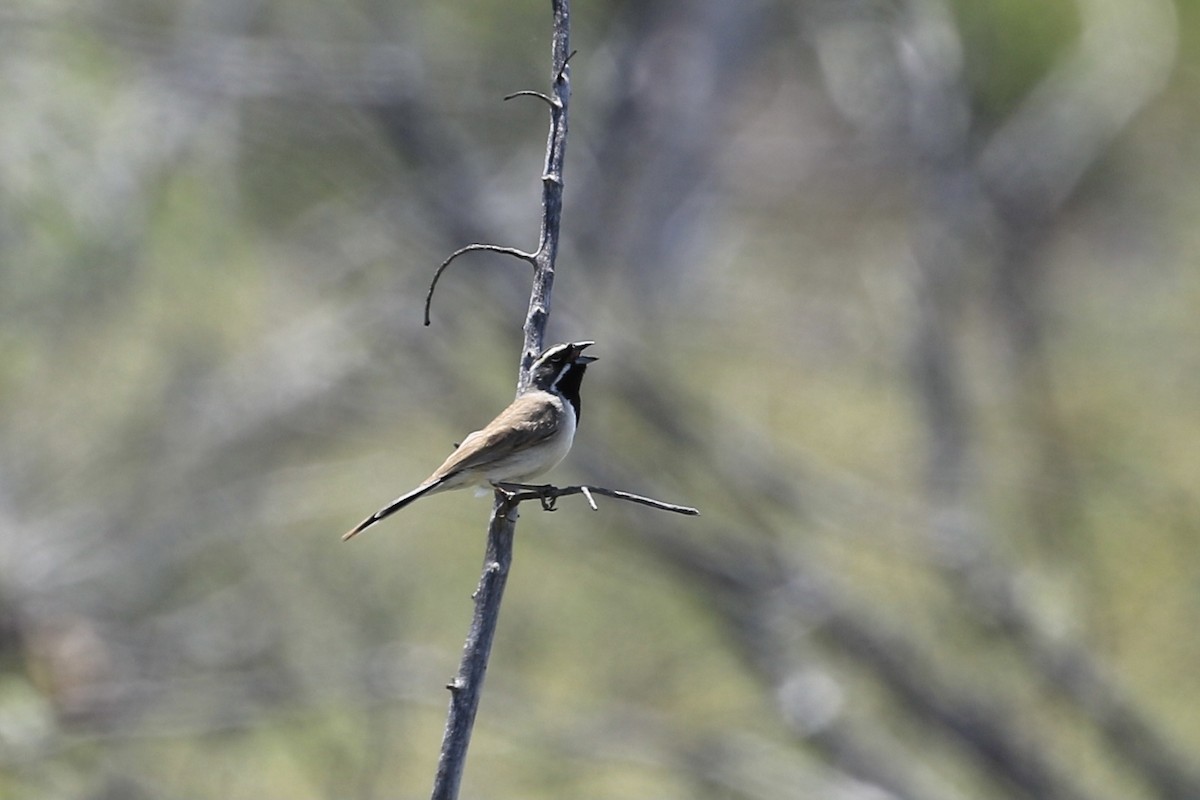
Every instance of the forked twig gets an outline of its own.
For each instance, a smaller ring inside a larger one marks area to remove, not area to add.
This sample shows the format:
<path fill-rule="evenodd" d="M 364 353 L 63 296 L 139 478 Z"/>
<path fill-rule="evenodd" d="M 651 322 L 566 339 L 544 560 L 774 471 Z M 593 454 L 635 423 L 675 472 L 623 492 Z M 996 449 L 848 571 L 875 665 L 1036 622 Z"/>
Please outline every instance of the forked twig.
<path fill-rule="evenodd" d="M 552 134 L 547 162 L 553 162 L 561 169 L 562 146 L 565 141 L 565 115 L 567 94 L 562 90 L 570 60 L 579 51 L 572 51 L 563 57 L 555 72 L 554 85 L 554 96 L 534 90 L 523 90 L 506 95 L 503 99 L 507 101 L 522 96 L 535 97 L 545 102 L 557 117 L 552 123 Z M 424 326 L 431 325 L 431 306 L 433 294 L 442 274 L 453 261 L 465 253 L 478 251 L 493 252 L 518 258 L 538 269 L 540 259 L 544 257 L 546 245 L 546 236 L 552 232 L 545 226 L 538 250 L 531 252 L 512 247 L 482 243 L 468 245 L 454 252 L 441 263 L 435 272 L 428 290 L 424 307 Z M 569 21 L 569 12 L 565 4 L 555 9 L 555 32 L 561 32 L 561 42 L 565 43 Z M 547 216 L 557 221 L 559 204 L 544 198 L 544 210 Z M 559 172 L 548 168 L 543 177 L 561 184 Z M 556 250 L 557 229 L 553 233 L 553 249 Z M 528 366 L 530 347 L 522 364 Z M 552 275 L 552 253 L 549 273 Z M 556 39 L 556 57 L 559 40 Z M 559 146 L 554 154 L 556 140 Z"/>

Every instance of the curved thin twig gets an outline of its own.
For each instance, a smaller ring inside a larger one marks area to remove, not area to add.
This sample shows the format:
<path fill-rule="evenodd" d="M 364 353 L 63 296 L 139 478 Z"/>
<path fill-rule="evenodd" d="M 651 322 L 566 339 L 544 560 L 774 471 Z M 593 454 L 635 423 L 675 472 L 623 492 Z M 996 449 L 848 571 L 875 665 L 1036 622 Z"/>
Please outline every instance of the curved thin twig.
<path fill-rule="evenodd" d="M 424 326 L 431 325 L 430 313 L 432 298 L 437 284 L 446 268 L 456 259 L 465 253 L 478 251 L 493 252 L 512 256 L 527 262 L 531 265 L 536 266 L 537 253 L 530 253 L 517 248 L 481 243 L 474 243 L 458 249 L 445 259 L 436 270 L 427 293 L 424 308 Z"/>
<path fill-rule="evenodd" d="M 549 485 L 535 485 L 504 483 L 495 483 L 495 487 L 504 493 L 508 502 L 514 505 L 525 500 L 538 500 L 546 511 L 555 510 L 555 504 L 558 498 L 578 494 L 583 494 L 594 510 L 598 510 L 592 495 L 596 494 L 648 506 L 659 510 L 691 516 L 697 516 L 700 512 L 696 508 L 673 504 L 628 492 L 589 485 L 579 485 L 560 487 Z"/>
<path fill-rule="evenodd" d="M 559 109 L 562 105 L 561 101 L 554 98 L 545 93 L 534 90 L 522 90 L 508 94 L 502 98 L 505 102 L 518 97 L 528 96 L 537 98 L 543 101 L 552 109 Z M 576 54 L 579 50 L 573 50 L 564 60 L 562 66 L 555 75 L 554 83 L 560 83 L 564 78 L 566 69 L 570 61 Z"/>
<path fill-rule="evenodd" d="M 507 101 L 519 97 L 528 96 L 540 99 L 553 109 L 557 107 L 556 101 L 546 94 L 535 90 L 522 90 L 510 94 L 503 97 L 503 101 Z"/>

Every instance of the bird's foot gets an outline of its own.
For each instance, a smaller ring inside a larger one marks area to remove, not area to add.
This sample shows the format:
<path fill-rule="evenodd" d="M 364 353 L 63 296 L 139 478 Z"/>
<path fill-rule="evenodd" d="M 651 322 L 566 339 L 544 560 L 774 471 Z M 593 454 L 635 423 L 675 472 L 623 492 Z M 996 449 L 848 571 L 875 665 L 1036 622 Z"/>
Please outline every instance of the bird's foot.
<path fill-rule="evenodd" d="M 512 500 L 519 494 L 525 492 L 534 493 L 544 511 L 555 511 L 558 497 L 556 493 L 558 488 L 550 484 L 536 485 L 501 482 L 491 484 L 495 489 L 503 494 L 507 500 Z"/>

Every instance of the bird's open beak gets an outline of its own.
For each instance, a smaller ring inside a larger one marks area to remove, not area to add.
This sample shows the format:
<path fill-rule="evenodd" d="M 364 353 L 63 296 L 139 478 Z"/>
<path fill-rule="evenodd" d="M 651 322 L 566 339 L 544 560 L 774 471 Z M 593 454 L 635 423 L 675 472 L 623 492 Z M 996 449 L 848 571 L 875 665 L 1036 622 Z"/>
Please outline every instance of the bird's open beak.
<path fill-rule="evenodd" d="M 575 351 L 574 363 L 585 364 L 598 360 L 596 356 L 585 355 L 581 354 L 584 349 L 593 345 L 595 341 L 585 341 L 583 342 L 577 342 L 572 344 Z"/>

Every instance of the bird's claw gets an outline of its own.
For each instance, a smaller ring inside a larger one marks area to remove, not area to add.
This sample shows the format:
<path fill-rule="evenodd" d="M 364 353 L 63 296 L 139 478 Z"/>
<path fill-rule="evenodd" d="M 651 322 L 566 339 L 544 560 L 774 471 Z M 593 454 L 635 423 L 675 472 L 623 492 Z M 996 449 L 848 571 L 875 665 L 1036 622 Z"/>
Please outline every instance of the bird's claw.
<path fill-rule="evenodd" d="M 535 485 L 504 483 L 493 483 L 493 488 L 503 496 L 507 501 L 511 502 L 524 492 L 533 493 L 544 511 L 555 511 L 558 497 L 557 492 L 557 487 L 549 484 L 541 485 Z"/>
<path fill-rule="evenodd" d="M 558 497 L 557 492 L 557 487 L 550 484 L 532 485 L 526 487 L 526 489 L 535 493 L 541 506 L 544 511 L 555 511 Z"/>

